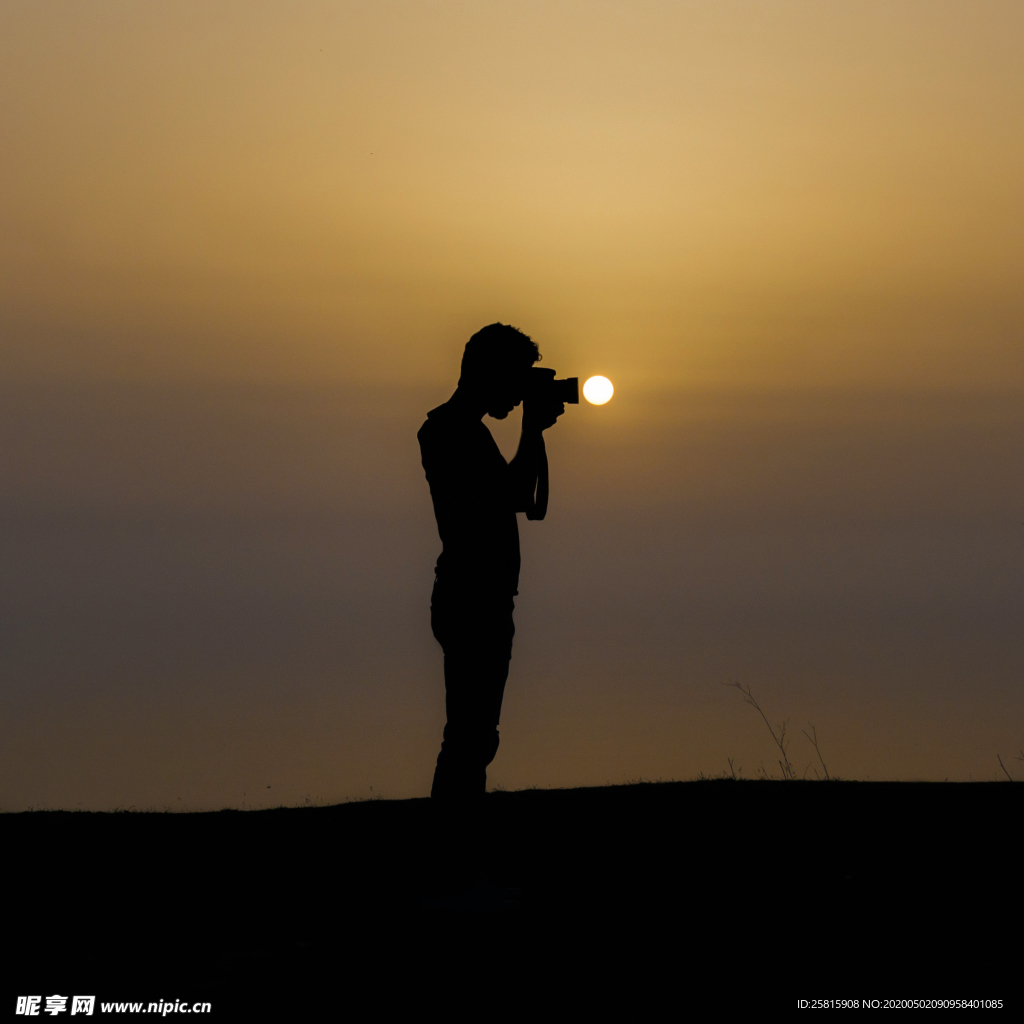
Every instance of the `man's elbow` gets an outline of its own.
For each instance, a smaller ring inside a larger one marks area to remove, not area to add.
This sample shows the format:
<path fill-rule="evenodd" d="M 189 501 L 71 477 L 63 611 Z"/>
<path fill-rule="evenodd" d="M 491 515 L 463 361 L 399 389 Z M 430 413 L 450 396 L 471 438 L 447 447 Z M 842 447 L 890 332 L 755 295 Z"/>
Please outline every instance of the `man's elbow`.
<path fill-rule="evenodd" d="M 528 513 L 534 511 L 536 504 L 536 484 L 534 487 L 518 492 L 514 502 L 514 509 L 516 513 L 523 512 Z"/>

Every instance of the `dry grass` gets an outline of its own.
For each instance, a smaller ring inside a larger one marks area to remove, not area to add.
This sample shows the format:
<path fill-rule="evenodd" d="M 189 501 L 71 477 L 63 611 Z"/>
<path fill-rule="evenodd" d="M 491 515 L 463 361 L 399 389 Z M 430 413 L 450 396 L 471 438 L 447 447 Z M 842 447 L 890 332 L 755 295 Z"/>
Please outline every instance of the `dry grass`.
<path fill-rule="evenodd" d="M 789 756 L 791 737 L 787 737 L 787 719 L 774 728 L 749 687 L 737 682 L 723 684 L 735 689 L 742 695 L 744 702 L 753 707 L 758 713 L 768 729 L 773 741 L 781 753 L 778 762 L 783 780 L 792 781 L 798 778 Z M 824 774 L 824 781 L 838 781 L 837 777 L 830 774 L 824 761 L 820 748 L 815 726 L 808 721 L 808 731 L 802 729 L 802 733 L 813 747 Z M 735 779 L 739 778 L 731 758 L 728 761 L 731 773 L 723 777 Z M 762 763 L 759 769 L 759 777 L 766 779 L 771 777 Z M 809 764 L 800 778 L 806 779 L 812 764 Z M 822 779 L 815 767 L 814 772 L 817 779 Z"/>

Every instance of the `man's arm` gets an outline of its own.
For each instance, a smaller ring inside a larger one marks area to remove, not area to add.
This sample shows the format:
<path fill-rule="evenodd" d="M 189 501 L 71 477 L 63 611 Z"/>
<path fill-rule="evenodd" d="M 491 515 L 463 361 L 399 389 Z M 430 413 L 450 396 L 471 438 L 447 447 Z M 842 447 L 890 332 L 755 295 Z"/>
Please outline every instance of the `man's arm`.
<path fill-rule="evenodd" d="M 548 466 L 543 431 L 555 423 L 558 417 L 564 413 L 564 403 L 540 404 L 528 401 L 524 405 L 523 426 L 519 445 L 515 456 L 509 464 L 516 511 L 525 511 L 529 519 L 543 519 L 546 511 L 548 492 Z"/>
<path fill-rule="evenodd" d="M 515 511 L 531 513 L 535 507 L 535 493 L 542 470 L 546 474 L 546 452 L 542 431 L 527 431 L 524 427 L 516 454 L 509 464 L 512 481 Z"/>

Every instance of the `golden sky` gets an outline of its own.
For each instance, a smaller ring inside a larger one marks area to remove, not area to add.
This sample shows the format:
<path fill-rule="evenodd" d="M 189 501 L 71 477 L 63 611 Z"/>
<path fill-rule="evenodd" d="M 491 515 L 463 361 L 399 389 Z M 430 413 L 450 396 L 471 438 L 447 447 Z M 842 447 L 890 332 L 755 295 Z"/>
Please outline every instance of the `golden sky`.
<path fill-rule="evenodd" d="M 813 720 L 832 772 L 849 778 L 993 778 L 1024 741 L 1022 676 L 1024 369 L 1024 5 L 1016 1 L 680 2 L 51 2 L 0 3 L 0 807 L 199 808 L 426 795 L 443 723 L 442 657 L 429 629 L 429 593 L 439 544 L 414 436 L 427 410 L 449 397 L 468 335 L 495 319 L 522 327 L 561 374 L 610 376 L 617 394 L 605 408 L 572 407 L 547 437 L 553 483 L 547 520 L 521 524 L 523 554 L 516 641 L 492 781 L 510 788 L 676 778 L 776 763 L 764 725 L 721 682 L 750 684 L 775 723 L 789 717 L 798 771 L 812 755 L 798 733 Z M 516 446 L 517 416 L 489 425 L 506 454 Z"/>
<path fill-rule="evenodd" d="M 1024 246 L 1022 214 L 1024 71 L 1024 10 L 1016 2 L 512 3 L 97 3 L 0 4 L 0 299 L 4 371 L 10 375 L 145 379 L 442 380 L 469 332 L 497 318 L 535 334 L 554 365 L 610 374 L 620 383 L 784 385 L 1019 386 Z"/>

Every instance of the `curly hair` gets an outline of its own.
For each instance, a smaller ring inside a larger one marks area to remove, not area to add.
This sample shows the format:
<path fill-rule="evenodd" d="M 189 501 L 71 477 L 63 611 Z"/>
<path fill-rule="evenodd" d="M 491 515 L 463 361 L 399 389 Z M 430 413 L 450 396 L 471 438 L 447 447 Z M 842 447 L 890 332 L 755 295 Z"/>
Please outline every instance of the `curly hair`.
<path fill-rule="evenodd" d="M 466 344 L 461 364 L 460 382 L 490 376 L 494 371 L 516 366 L 531 365 L 541 359 L 539 349 L 529 336 L 512 326 L 496 322 L 485 327 L 474 334 Z"/>

